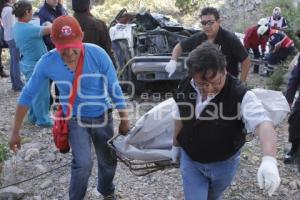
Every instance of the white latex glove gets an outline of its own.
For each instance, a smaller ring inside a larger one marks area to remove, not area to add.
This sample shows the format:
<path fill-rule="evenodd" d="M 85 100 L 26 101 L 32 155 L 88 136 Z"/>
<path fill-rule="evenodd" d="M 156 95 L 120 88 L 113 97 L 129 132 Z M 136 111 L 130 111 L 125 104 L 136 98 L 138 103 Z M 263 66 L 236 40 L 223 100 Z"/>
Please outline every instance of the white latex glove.
<path fill-rule="evenodd" d="M 180 151 L 181 147 L 177 146 L 172 146 L 171 153 L 172 163 L 179 163 L 180 153 Z"/>
<path fill-rule="evenodd" d="M 275 158 L 271 156 L 263 156 L 261 164 L 258 170 L 257 176 L 258 184 L 260 188 L 260 189 L 264 189 L 267 190 L 269 196 L 273 196 L 272 195 L 279 186 L 280 184 L 280 178 L 277 166 L 277 162 Z"/>
<path fill-rule="evenodd" d="M 165 70 L 169 73 L 168 77 L 170 78 L 175 71 L 176 71 L 176 67 L 177 63 L 175 60 L 170 60 L 168 64 L 165 66 Z"/>

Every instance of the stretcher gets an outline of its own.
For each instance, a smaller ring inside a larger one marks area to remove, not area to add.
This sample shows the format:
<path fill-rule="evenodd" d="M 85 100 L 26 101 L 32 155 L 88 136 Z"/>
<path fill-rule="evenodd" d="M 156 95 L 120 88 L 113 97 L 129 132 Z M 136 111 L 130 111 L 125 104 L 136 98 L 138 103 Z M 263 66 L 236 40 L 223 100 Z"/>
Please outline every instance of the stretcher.
<path fill-rule="evenodd" d="M 178 167 L 178 164 L 173 164 L 171 161 L 171 150 L 173 142 L 173 137 L 175 118 L 177 117 L 176 110 L 176 103 L 172 97 L 171 99 L 166 100 L 155 106 L 141 117 L 141 118 L 137 120 L 134 126 L 126 136 L 121 135 L 119 134 L 110 139 L 108 142 L 109 147 L 115 151 L 118 159 L 126 165 L 132 173 L 138 176 L 143 176 L 156 171 L 174 167 Z M 258 88 L 252 90 L 261 102 L 265 109 L 269 117 L 273 122 L 274 126 L 276 126 L 283 121 L 286 116 L 290 111 L 289 105 L 281 92 Z"/>

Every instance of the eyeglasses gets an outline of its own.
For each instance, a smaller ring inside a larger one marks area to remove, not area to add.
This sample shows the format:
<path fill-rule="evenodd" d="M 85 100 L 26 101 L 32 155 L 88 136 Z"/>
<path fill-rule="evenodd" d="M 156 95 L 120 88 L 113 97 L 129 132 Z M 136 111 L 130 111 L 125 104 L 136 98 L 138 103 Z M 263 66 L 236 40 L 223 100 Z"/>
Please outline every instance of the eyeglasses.
<path fill-rule="evenodd" d="M 225 74 L 222 74 L 217 80 L 212 82 L 208 81 L 206 81 L 196 82 L 194 78 L 194 85 L 198 88 L 202 89 L 207 87 L 209 86 L 213 86 L 211 87 L 216 88 L 221 85 L 223 77 L 225 77 Z"/>
<path fill-rule="evenodd" d="M 210 26 L 211 26 L 217 21 L 215 20 L 208 20 L 206 21 L 202 21 L 200 22 L 202 26 L 207 26 L 205 25 Z"/>

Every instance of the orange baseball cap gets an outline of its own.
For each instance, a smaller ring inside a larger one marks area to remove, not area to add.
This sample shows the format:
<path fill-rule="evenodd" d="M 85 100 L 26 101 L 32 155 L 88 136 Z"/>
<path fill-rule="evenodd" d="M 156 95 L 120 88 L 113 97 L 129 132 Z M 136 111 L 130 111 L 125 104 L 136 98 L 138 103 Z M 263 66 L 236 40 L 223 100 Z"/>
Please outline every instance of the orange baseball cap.
<path fill-rule="evenodd" d="M 83 33 L 79 23 L 74 17 L 65 15 L 66 16 L 61 16 L 57 18 L 53 21 L 51 33 L 51 38 L 57 50 L 60 51 L 66 48 L 80 48 L 82 47 Z"/>

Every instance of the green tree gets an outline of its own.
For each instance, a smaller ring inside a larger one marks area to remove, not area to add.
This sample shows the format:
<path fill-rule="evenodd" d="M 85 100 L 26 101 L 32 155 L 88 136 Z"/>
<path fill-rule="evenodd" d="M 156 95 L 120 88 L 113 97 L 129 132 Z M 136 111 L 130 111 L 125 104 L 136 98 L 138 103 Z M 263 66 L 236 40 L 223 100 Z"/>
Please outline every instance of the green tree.
<path fill-rule="evenodd" d="M 208 1 L 206 0 L 176 0 L 175 5 L 175 6 L 179 8 L 180 11 L 184 13 L 188 13 L 193 12 L 197 10 L 201 7 L 208 3 Z"/>

